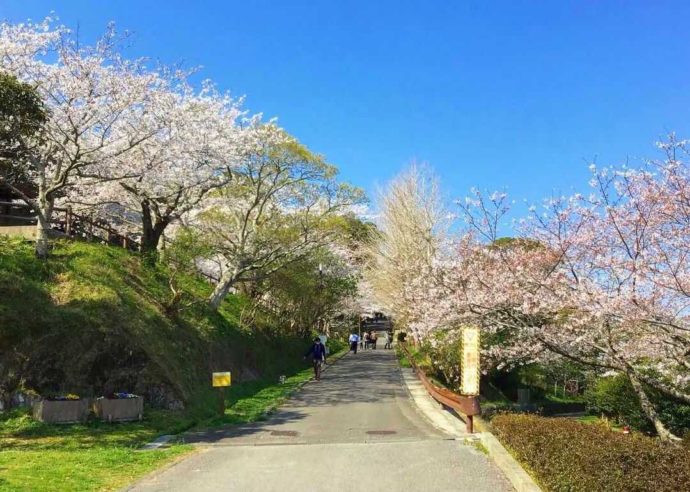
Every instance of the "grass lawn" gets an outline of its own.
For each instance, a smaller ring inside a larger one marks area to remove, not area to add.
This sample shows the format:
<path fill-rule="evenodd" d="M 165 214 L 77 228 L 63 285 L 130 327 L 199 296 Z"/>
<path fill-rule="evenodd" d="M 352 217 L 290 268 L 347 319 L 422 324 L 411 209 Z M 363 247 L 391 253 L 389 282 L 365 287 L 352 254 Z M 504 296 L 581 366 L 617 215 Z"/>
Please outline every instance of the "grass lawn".
<path fill-rule="evenodd" d="M 287 378 L 285 384 L 263 380 L 242 383 L 231 387 L 226 394 L 226 410 L 224 415 L 207 419 L 196 419 L 178 412 L 148 411 L 144 422 L 109 424 L 94 422 L 82 425 L 49 425 L 34 421 L 26 412 L 11 412 L 0 416 L 0 490 L 25 491 L 51 491 L 55 490 L 86 491 L 116 490 L 193 449 L 191 445 L 173 444 L 165 449 L 150 451 L 139 451 L 140 446 L 164 434 L 176 434 L 191 428 L 207 428 L 222 425 L 246 423 L 263 419 L 266 412 L 275 409 L 302 383 L 308 380 L 312 373 L 310 367 Z"/>
<path fill-rule="evenodd" d="M 618 432 L 623 432 L 624 426 L 616 423 L 612 420 L 608 420 L 596 415 L 586 415 L 574 419 L 580 422 L 591 424 L 597 424 L 606 425 L 611 431 Z"/>
<path fill-rule="evenodd" d="M 180 431 L 193 425 L 192 420 L 170 412 L 150 412 L 144 421 L 135 423 L 107 424 L 96 422 L 83 425 L 49 425 L 33 421 L 27 413 L 13 412 L 0 419 L 0 490 L 35 491 L 70 490 L 76 491 L 117 489 L 185 452 L 191 451 L 192 446 L 174 445 L 166 449 L 146 452 L 138 451 L 138 447 L 159 435 L 173 431 Z"/>

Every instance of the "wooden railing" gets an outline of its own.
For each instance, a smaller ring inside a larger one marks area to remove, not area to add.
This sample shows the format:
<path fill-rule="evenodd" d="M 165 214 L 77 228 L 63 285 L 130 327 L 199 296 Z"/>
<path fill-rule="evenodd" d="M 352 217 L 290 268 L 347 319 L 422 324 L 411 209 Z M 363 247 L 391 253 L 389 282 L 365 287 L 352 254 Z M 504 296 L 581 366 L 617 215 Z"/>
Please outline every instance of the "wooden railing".
<path fill-rule="evenodd" d="M 139 243 L 135 238 L 121 234 L 104 221 L 96 218 L 92 215 L 84 215 L 73 212 L 71 207 L 62 208 L 56 207 L 53 212 L 53 217 L 51 221 L 51 229 L 70 238 L 79 238 L 89 241 L 102 242 L 123 247 L 132 251 L 139 251 L 140 247 Z M 35 225 L 37 221 L 36 215 L 28 204 L 0 201 L 0 223 L 9 221 L 26 225 Z M 18 213 L 21 209 L 28 210 L 25 214 Z"/>
<path fill-rule="evenodd" d="M 465 416 L 466 428 L 468 433 L 474 433 L 473 416 L 481 414 L 481 410 L 478 397 L 462 395 L 458 394 L 434 384 L 426 375 L 422 369 L 418 367 L 407 346 L 403 341 L 400 345 L 414 371 L 432 398 L 443 405 L 454 410 L 457 413 Z"/>

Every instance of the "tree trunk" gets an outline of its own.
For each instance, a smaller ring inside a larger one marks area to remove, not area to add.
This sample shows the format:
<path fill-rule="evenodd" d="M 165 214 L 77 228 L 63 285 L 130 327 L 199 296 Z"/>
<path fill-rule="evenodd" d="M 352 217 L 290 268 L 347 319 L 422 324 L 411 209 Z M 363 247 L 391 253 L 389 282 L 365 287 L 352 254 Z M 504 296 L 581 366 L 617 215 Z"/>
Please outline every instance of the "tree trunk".
<path fill-rule="evenodd" d="M 37 220 L 35 250 L 36 256 L 40 259 L 47 259 L 49 252 L 49 233 L 50 227 L 46 220 L 39 215 L 38 222 Z"/>
<path fill-rule="evenodd" d="M 158 247 L 162 236 L 169 222 L 165 220 L 153 216 L 150 204 L 147 199 L 141 202 L 142 216 L 142 227 L 141 250 L 141 254 L 155 262 L 158 258 Z"/>
<path fill-rule="evenodd" d="M 50 223 L 52 218 L 53 206 L 53 199 L 47 196 L 45 180 L 43 178 L 39 183 L 37 211 L 37 223 L 35 249 L 36 256 L 41 259 L 46 259 L 49 254 L 49 239 Z"/>
<path fill-rule="evenodd" d="M 166 260 L 166 240 L 164 232 L 160 235 L 159 241 L 157 247 L 157 253 L 158 257 L 161 262 L 165 262 Z"/>
<path fill-rule="evenodd" d="M 236 282 L 237 282 L 239 270 L 236 268 L 223 274 L 221 278 L 209 299 L 209 305 L 214 311 L 218 309 L 220 305 Z"/>
<path fill-rule="evenodd" d="M 666 441 L 678 441 L 680 439 L 669 431 L 660 420 L 656 411 L 653 405 L 645 392 L 641 382 L 633 370 L 629 369 L 626 372 L 634 389 L 640 400 L 641 407 L 647 417 L 653 424 L 660 439 Z"/>

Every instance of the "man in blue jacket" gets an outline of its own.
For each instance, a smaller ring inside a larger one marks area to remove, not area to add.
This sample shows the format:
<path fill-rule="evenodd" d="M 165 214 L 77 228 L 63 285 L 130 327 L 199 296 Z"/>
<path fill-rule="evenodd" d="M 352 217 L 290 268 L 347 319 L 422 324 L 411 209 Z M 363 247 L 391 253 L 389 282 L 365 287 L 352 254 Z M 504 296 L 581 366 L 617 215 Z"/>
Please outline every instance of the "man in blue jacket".
<path fill-rule="evenodd" d="M 322 367 L 326 360 L 326 349 L 325 345 L 321 342 L 320 338 L 316 337 L 313 344 L 305 355 L 304 358 L 311 356 L 313 361 L 314 374 L 317 381 L 320 380 L 321 373 Z"/>

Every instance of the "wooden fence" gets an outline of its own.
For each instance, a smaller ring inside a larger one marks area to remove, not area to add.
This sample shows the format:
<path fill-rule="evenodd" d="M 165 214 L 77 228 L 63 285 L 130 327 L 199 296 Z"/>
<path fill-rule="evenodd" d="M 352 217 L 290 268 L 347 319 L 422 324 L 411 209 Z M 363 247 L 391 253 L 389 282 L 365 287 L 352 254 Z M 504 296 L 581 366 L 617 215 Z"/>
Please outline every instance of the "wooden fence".
<path fill-rule="evenodd" d="M 55 207 L 51 224 L 51 229 L 60 236 L 75 239 L 79 238 L 94 242 L 102 242 L 123 247 L 132 251 L 140 251 L 140 246 L 138 240 L 130 236 L 124 235 L 112 228 L 107 222 L 92 215 L 86 215 L 75 213 L 71 207 L 62 208 Z M 0 233 L 5 232 L 12 235 L 14 231 L 25 237 L 26 226 L 34 226 L 37 222 L 36 214 L 31 207 L 23 203 L 0 201 Z"/>

